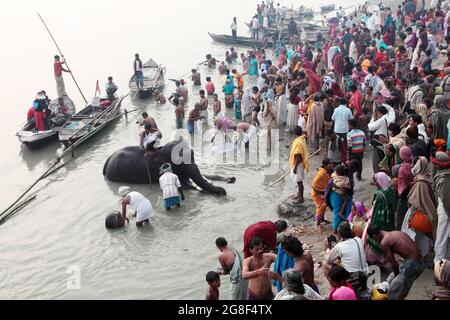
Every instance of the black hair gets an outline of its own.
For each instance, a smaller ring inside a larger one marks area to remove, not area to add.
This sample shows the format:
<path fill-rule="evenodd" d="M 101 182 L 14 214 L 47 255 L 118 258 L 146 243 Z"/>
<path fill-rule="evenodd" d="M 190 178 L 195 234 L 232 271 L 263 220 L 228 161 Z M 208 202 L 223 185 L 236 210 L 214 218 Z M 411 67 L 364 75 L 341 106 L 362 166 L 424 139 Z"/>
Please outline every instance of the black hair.
<path fill-rule="evenodd" d="M 252 91 L 260 92 L 259 91 L 259 90 L 257 86 L 253 86 L 255 87 L 252 87 Z"/>
<path fill-rule="evenodd" d="M 287 226 L 288 226 L 286 221 L 284 220 L 279 220 L 275 222 L 275 224 L 277 228 L 277 230 L 281 230 L 281 232 L 285 230 L 286 228 L 287 230 Z"/>
<path fill-rule="evenodd" d="M 206 81 L 211 81 L 211 78 L 210 77 L 206 77 Z"/>
<path fill-rule="evenodd" d="M 220 237 L 216 239 L 215 243 L 217 247 L 224 247 L 228 245 L 228 244 L 225 238 L 221 237 Z"/>
<path fill-rule="evenodd" d="M 199 91 L 200 96 L 201 95 L 205 95 L 205 89 L 204 91 L 203 89 Z"/>
<path fill-rule="evenodd" d="M 343 282 L 347 280 L 349 278 L 350 274 L 344 267 L 337 265 L 333 265 L 330 270 L 329 275 L 330 279 L 335 282 Z"/>
<path fill-rule="evenodd" d="M 424 121 L 422 121 L 422 117 L 418 114 L 411 114 L 410 116 L 414 122 L 418 123 L 416 124 L 420 124 Z"/>
<path fill-rule="evenodd" d="M 351 119 L 348 121 L 349 125 L 350 125 L 354 128 L 357 128 L 357 120 L 355 119 Z"/>
<path fill-rule="evenodd" d="M 297 136 L 301 136 L 303 133 L 303 131 L 301 127 L 300 126 L 296 126 L 294 130 L 295 135 Z"/>
<path fill-rule="evenodd" d="M 143 112 L 142 115 L 142 117 L 148 117 L 148 113 L 147 112 Z"/>
<path fill-rule="evenodd" d="M 341 105 L 347 105 L 348 102 L 346 98 L 340 98 L 339 101 Z"/>
<path fill-rule="evenodd" d="M 110 76 L 109 75 L 108 80 L 113 80 L 113 77 Z"/>
<path fill-rule="evenodd" d="M 401 128 L 399 124 L 395 123 L 391 123 L 390 125 L 389 123 L 388 130 L 392 131 L 394 136 L 398 135 L 401 131 Z"/>
<path fill-rule="evenodd" d="M 419 135 L 418 129 L 417 126 L 413 126 L 411 127 L 406 130 L 406 134 L 409 138 L 414 139 L 418 139 Z"/>
<path fill-rule="evenodd" d="M 376 110 L 380 113 L 384 115 L 388 113 L 388 111 L 386 107 L 382 105 L 380 106 L 378 106 Z"/>
<path fill-rule="evenodd" d="M 433 104 L 433 103 L 432 99 L 428 98 L 424 98 L 426 99 L 423 99 L 423 102 L 426 104 L 427 108 L 431 108 Z"/>
<path fill-rule="evenodd" d="M 340 164 L 341 165 L 337 165 L 334 169 L 336 173 L 340 176 L 347 176 L 347 168 L 344 166 Z"/>
<path fill-rule="evenodd" d="M 362 113 L 365 114 L 371 113 L 370 112 L 370 110 L 366 107 L 365 107 L 362 109 Z"/>
<path fill-rule="evenodd" d="M 248 245 L 250 249 L 252 249 L 256 246 L 262 245 L 263 243 L 261 238 L 259 237 L 253 237 L 255 238 L 251 238 L 251 240 L 250 240 Z"/>
<path fill-rule="evenodd" d="M 330 163 L 332 163 L 330 159 L 328 158 L 324 158 L 322 161 L 322 166 L 323 168 L 327 167 Z"/>
<path fill-rule="evenodd" d="M 380 234 L 381 230 L 381 229 L 378 225 L 372 224 L 368 227 L 368 235 L 371 239 L 372 238 L 377 235 Z"/>
<path fill-rule="evenodd" d="M 352 232 L 350 223 L 348 221 L 344 221 L 340 223 L 337 230 L 338 234 L 345 239 L 349 239 L 352 238 Z"/>
<path fill-rule="evenodd" d="M 206 275 L 206 281 L 209 283 L 219 280 L 220 280 L 220 276 L 217 272 L 213 271 L 209 271 Z"/>
<path fill-rule="evenodd" d="M 290 237 L 286 242 L 285 247 L 286 251 L 287 251 L 297 257 L 301 257 L 304 253 L 303 245 L 302 244 L 297 238 L 293 237 Z"/>

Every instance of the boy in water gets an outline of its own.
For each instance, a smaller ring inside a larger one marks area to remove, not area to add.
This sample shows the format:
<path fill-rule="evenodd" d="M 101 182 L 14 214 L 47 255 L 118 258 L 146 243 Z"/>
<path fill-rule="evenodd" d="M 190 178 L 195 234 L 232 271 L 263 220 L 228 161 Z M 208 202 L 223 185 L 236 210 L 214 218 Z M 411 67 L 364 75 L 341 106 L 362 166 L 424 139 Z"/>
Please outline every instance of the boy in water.
<path fill-rule="evenodd" d="M 209 286 L 206 295 L 205 300 L 219 300 L 219 288 L 221 284 L 220 277 L 218 273 L 214 271 L 211 271 L 206 274 L 206 280 Z"/>
<path fill-rule="evenodd" d="M 210 77 L 206 77 L 206 82 L 207 82 L 205 86 L 205 88 L 207 95 L 211 96 L 212 95 L 215 93 L 215 87 Z"/>
<path fill-rule="evenodd" d="M 176 124 L 176 128 L 179 129 L 183 128 L 184 119 L 185 115 L 184 106 L 181 104 L 180 104 L 178 99 L 176 98 L 172 100 L 175 107 Z"/>
<path fill-rule="evenodd" d="M 164 104 L 166 103 L 166 99 L 162 93 L 157 89 L 158 90 L 155 90 L 154 94 L 156 103 L 160 104 Z"/>

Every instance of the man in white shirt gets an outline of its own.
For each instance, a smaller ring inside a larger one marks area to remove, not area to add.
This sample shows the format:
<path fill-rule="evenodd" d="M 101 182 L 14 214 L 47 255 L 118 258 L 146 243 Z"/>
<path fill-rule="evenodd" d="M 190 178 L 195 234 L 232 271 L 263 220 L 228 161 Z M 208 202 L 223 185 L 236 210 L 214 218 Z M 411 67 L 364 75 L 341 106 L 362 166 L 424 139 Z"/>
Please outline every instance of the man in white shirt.
<path fill-rule="evenodd" d="M 351 111 L 347 106 L 347 99 L 343 98 L 340 98 L 340 106 L 335 109 L 332 116 L 332 120 L 334 121 L 334 132 L 341 137 L 346 141 L 346 136 L 349 130 L 348 123 L 349 119 L 353 119 L 353 115 Z"/>
<path fill-rule="evenodd" d="M 365 277 L 360 278 L 360 273 L 367 277 L 368 271 L 368 266 L 362 241 L 359 237 L 353 237 L 350 223 L 347 221 L 342 221 L 337 230 L 338 234 L 342 237 L 342 241 L 337 244 L 331 250 L 328 239 L 324 242 L 325 248 L 329 253 L 325 256 L 325 260 L 323 263 L 324 273 L 327 278 L 330 270 L 333 265 L 340 265 L 350 273 L 349 281 L 357 293 L 361 293 L 359 289 L 366 289 L 367 283 L 361 282 Z"/>
<path fill-rule="evenodd" d="M 269 19 L 267 15 L 265 15 L 263 21 L 263 27 L 265 31 L 267 31 L 269 27 Z"/>
<path fill-rule="evenodd" d="M 231 25 L 232 36 L 233 38 L 237 38 L 237 21 L 236 17 L 234 17 L 232 22 Z"/>
<path fill-rule="evenodd" d="M 258 17 L 255 15 L 252 20 L 252 38 L 255 39 L 259 39 L 259 24 Z"/>
<path fill-rule="evenodd" d="M 181 205 L 180 196 L 181 194 L 181 200 L 185 201 L 184 193 L 183 193 L 181 184 L 177 175 L 172 172 L 172 166 L 168 163 L 166 163 L 161 166 L 160 171 L 160 176 L 159 180 L 160 186 L 163 192 L 164 206 L 169 211 L 173 206 L 180 207 Z"/>
<path fill-rule="evenodd" d="M 133 208 L 134 212 L 133 217 L 136 217 L 136 226 L 141 227 L 144 222 L 149 222 L 149 220 L 154 214 L 150 201 L 138 192 L 131 192 L 130 187 L 124 186 L 119 188 L 119 194 L 122 198 L 121 202 L 122 208 L 122 221 L 130 221 L 126 217 L 126 211 L 128 205 Z"/>
<path fill-rule="evenodd" d="M 417 105 L 418 106 L 422 102 L 424 95 L 423 91 L 420 85 L 416 84 L 408 89 L 407 94 L 406 101 L 410 101 L 410 107 L 411 111 L 414 111 Z M 409 110 L 403 110 L 407 112 Z"/>
<path fill-rule="evenodd" d="M 385 105 L 380 105 L 376 110 L 377 120 L 375 120 L 375 114 L 368 125 L 369 132 L 374 132 L 374 136 L 370 144 L 374 147 L 373 158 L 373 170 L 376 174 L 379 170 L 378 163 L 383 159 L 385 155 L 384 148 L 382 141 L 389 140 L 388 127 L 390 123 L 391 117 L 389 117 L 388 110 Z"/>

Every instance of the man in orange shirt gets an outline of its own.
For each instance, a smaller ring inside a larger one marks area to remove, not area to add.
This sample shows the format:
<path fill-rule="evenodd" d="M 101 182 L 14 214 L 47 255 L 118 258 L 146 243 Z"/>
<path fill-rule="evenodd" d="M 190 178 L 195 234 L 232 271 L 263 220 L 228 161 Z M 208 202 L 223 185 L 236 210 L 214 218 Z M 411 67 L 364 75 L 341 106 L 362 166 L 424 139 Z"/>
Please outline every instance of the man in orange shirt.
<path fill-rule="evenodd" d="M 244 85 L 244 81 L 243 77 L 241 73 L 237 72 L 237 70 L 233 69 L 232 72 L 236 80 L 236 84 L 237 84 L 238 91 L 243 90 Z"/>
<path fill-rule="evenodd" d="M 324 221 L 324 216 L 326 211 L 327 205 L 325 198 L 325 190 L 329 181 L 330 181 L 334 166 L 330 159 L 326 158 L 322 161 L 322 167 L 318 169 L 314 177 L 311 185 L 312 189 L 311 193 L 311 197 L 315 204 L 316 208 L 316 225 L 319 230 L 321 229 L 321 222 Z"/>

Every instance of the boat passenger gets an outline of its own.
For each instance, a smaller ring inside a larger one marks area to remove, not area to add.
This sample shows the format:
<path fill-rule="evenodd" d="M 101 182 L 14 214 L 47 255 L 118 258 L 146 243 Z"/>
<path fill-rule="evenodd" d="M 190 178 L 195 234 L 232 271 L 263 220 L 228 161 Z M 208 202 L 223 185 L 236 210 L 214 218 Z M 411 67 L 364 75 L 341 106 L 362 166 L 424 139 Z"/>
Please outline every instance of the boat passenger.
<path fill-rule="evenodd" d="M 110 100 L 114 100 L 115 98 L 114 96 L 116 91 L 118 90 L 118 86 L 113 82 L 113 77 L 109 76 L 111 77 L 108 77 L 108 80 L 105 86 L 105 90 L 107 94 L 107 98 Z"/>

